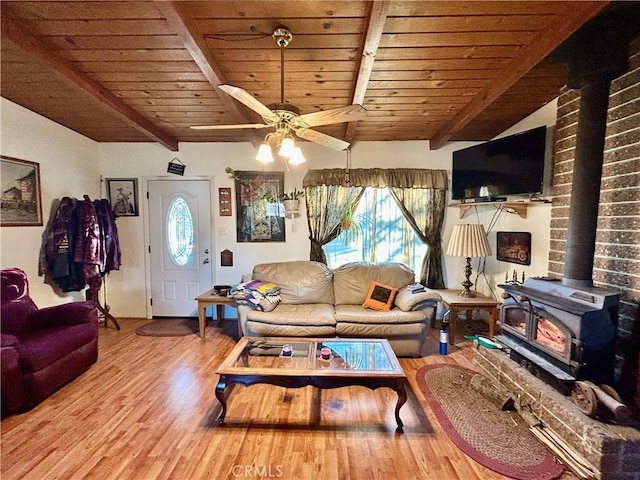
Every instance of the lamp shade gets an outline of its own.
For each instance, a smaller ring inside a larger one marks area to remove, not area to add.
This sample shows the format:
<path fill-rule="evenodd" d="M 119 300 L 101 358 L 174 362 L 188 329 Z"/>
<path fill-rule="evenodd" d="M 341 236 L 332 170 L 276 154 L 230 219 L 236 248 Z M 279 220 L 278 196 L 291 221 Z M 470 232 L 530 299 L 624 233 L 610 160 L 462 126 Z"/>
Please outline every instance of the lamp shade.
<path fill-rule="evenodd" d="M 271 147 L 265 142 L 260 145 L 256 158 L 259 161 L 263 163 L 269 163 L 274 161 L 274 159 L 271 151 Z"/>
<path fill-rule="evenodd" d="M 491 250 L 487 240 L 486 233 L 482 224 L 459 224 L 454 226 L 445 255 L 469 258 L 474 257 L 483 257 L 491 255 Z"/>
<path fill-rule="evenodd" d="M 280 149 L 278 153 L 281 157 L 289 158 L 293 156 L 294 152 L 295 145 L 293 140 L 290 136 L 286 136 L 282 141 Z"/>
<path fill-rule="evenodd" d="M 306 161 L 300 148 L 301 147 L 295 147 L 293 153 L 293 155 L 288 159 L 289 164 L 293 165 L 297 165 L 305 162 Z"/>

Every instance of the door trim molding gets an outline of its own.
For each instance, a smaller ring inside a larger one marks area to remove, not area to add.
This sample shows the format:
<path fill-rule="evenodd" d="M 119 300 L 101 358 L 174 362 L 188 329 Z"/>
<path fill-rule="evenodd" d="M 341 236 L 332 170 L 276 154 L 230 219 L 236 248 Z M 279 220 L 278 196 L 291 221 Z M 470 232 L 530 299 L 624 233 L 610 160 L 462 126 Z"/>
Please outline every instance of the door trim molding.
<path fill-rule="evenodd" d="M 145 252 L 144 259 L 145 281 L 145 303 L 146 319 L 153 319 L 153 310 L 150 303 L 151 295 L 151 275 L 150 254 L 149 250 L 150 242 L 149 207 L 149 203 L 148 194 L 150 181 L 200 181 L 204 180 L 209 182 L 211 205 L 210 231 L 212 242 L 214 242 L 214 234 L 215 210 L 213 207 L 213 197 L 215 190 L 215 178 L 211 176 L 197 175 L 176 177 L 163 175 L 164 176 L 143 176 L 140 192 L 140 204 L 139 209 L 143 218 L 143 226 L 144 248 Z M 216 273 L 215 262 L 211 261 L 213 283 L 216 283 Z M 214 257 L 212 254 L 212 261 Z"/>

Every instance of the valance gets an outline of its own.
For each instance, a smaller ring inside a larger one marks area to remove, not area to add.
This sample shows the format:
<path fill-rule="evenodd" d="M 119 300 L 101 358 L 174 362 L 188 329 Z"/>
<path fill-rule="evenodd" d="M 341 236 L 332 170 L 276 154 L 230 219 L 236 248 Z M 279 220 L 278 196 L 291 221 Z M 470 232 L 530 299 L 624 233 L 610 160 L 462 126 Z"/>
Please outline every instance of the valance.
<path fill-rule="evenodd" d="M 336 168 L 334 169 L 312 169 L 307 172 L 303 180 L 303 187 L 309 187 L 323 185 L 338 185 L 346 187 L 381 187 L 447 189 L 447 171 L 430 169 L 384 169 L 380 168 L 364 169 L 350 169 Z"/>

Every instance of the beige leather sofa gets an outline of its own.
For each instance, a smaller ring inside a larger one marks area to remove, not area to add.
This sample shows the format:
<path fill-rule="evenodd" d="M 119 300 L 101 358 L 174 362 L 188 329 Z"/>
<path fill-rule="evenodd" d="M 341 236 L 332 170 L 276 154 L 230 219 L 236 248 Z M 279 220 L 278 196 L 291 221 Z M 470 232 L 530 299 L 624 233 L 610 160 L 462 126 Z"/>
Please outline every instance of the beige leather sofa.
<path fill-rule="evenodd" d="M 309 261 L 293 261 L 255 265 L 252 274 L 253 279 L 276 283 L 280 288 L 281 301 L 275 309 L 269 312 L 259 310 L 246 305 L 239 305 L 238 310 L 239 325 L 244 336 L 322 337 L 336 337 L 386 338 L 398 356 L 418 357 L 425 355 L 425 343 L 431 318 L 435 315 L 439 294 L 432 290 L 412 294 L 406 286 L 415 282 L 415 274 L 404 265 L 396 263 L 381 263 L 377 264 L 353 263 L 332 270 L 322 263 Z M 363 308 L 363 304 L 372 280 L 399 289 L 391 311 L 380 311 Z"/>

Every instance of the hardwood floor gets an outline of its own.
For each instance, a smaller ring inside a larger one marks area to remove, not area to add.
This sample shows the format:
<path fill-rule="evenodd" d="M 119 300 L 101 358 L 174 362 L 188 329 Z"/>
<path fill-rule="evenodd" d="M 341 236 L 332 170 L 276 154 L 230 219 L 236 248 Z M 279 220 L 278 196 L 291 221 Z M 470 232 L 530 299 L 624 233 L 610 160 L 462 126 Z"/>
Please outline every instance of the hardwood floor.
<path fill-rule="evenodd" d="M 469 340 L 450 348 L 448 356 L 439 356 L 436 330 L 429 340 L 429 356 L 417 359 L 399 359 L 410 381 L 409 398 L 401 411 L 405 434 L 396 434 L 394 412 L 396 393 L 386 387 L 373 391 L 359 386 L 322 391 L 313 388 L 287 389 L 265 385 L 236 386 L 231 394 L 225 425 L 219 426 L 216 420 L 221 407 L 213 394 L 217 379 L 215 370 L 235 342 L 236 321 L 226 320 L 221 328 L 210 322 L 204 341 L 195 335 L 184 337 L 145 337 L 136 335 L 134 330 L 148 320 L 119 319 L 122 330 L 100 327 L 98 364 L 29 412 L 4 419 L 1 424 L 1 476 L 3 480 L 20 479 L 201 479 L 265 478 L 302 479 L 466 479 L 506 479 L 476 463 L 452 444 L 427 406 L 414 378 L 417 370 L 428 363 L 450 362 L 472 368 Z"/>

